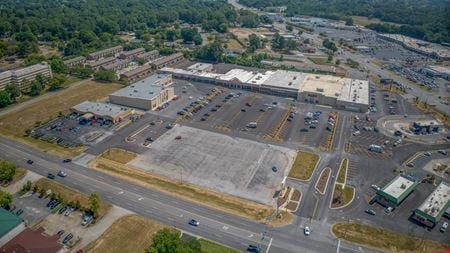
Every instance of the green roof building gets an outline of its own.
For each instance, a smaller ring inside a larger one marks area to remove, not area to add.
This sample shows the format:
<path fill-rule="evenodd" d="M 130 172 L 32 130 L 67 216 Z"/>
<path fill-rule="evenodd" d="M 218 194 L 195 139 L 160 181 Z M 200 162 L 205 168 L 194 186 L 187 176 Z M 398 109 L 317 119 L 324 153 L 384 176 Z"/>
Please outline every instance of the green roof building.
<path fill-rule="evenodd" d="M 438 223 L 448 207 L 450 206 L 450 185 L 445 182 L 441 182 L 436 188 L 418 208 L 414 211 L 413 218 L 423 224 L 431 227 Z"/>
<path fill-rule="evenodd" d="M 18 216 L 17 216 L 6 210 L 2 208 L 0 208 L 0 238 L 1 238 L 7 234 L 16 227 L 23 222 L 22 221 Z"/>
<path fill-rule="evenodd" d="M 393 204 L 398 205 L 414 190 L 418 183 L 416 179 L 402 174 L 400 174 L 393 179 L 386 185 L 382 189 L 377 192 L 377 195 L 384 200 L 388 202 Z"/>

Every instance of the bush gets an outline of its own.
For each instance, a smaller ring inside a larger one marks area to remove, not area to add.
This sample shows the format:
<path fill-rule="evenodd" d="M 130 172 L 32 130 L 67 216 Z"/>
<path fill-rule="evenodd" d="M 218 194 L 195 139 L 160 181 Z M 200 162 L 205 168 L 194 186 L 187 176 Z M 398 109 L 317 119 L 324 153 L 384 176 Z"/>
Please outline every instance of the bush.
<path fill-rule="evenodd" d="M 32 188 L 32 182 L 28 180 L 23 186 L 21 190 L 20 191 L 20 195 L 26 194 L 25 193 L 30 191 Z"/>

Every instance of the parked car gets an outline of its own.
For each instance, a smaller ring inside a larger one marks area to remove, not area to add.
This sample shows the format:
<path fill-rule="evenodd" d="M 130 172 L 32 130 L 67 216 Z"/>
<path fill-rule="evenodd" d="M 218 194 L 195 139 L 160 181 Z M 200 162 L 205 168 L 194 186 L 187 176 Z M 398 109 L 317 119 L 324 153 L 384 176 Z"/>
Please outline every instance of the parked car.
<path fill-rule="evenodd" d="M 438 152 L 443 155 L 447 155 L 447 151 L 445 150 L 439 150 Z"/>
<path fill-rule="evenodd" d="M 258 253 L 262 252 L 261 251 L 261 247 L 253 245 L 249 245 L 247 248 L 247 252 Z"/>
<path fill-rule="evenodd" d="M 307 236 L 309 236 L 311 231 L 310 230 L 309 226 L 306 226 L 304 229 L 304 234 Z"/>
<path fill-rule="evenodd" d="M 51 173 L 48 173 L 47 176 L 47 178 L 51 179 L 55 179 L 55 175 Z"/>
<path fill-rule="evenodd" d="M 432 155 L 431 152 L 424 152 L 424 155 L 427 156 L 431 156 Z"/>
<path fill-rule="evenodd" d="M 378 191 L 382 189 L 378 186 L 374 184 L 370 186 L 372 187 L 372 188 L 377 191 Z"/>
<path fill-rule="evenodd" d="M 191 219 L 188 224 L 196 227 L 199 226 L 199 221 L 195 220 L 196 219 Z"/>
<path fill-rule="evenodd" d="M 63 163 L 68 163 L 72 161 L 72 159 L 71 159 L 67 158 L 69 159 L 65 159 L 64 158 Z"/>
<path fill-rule="evenodd" d="M 278 170 L 276 166 L 273 166 L 272 169 L 273 172 L 277 172 Z"/>
<path fill-rule="evenodd" d="M 444 222 L 440 229 L 440 232 L 445 232 L 448 226 L 448 223 L 446 222 Z"/>
<path fill-rule="evenodd" d="M 18 211 L 17 209 L 16 215 L 19 216 L 24 212 L 23 209 L 19 209 Z"/>
<path fill-rule="evenodd" d="M 302 132 L 307 132 L 310 131 L 306 128 L 303 128 L 299 131 Z"/>
<path fill-rule="evenodd" d="M 62 214 L 69 208 L 66 206 L 62 207 L 58 212 L 60 214 Z"/>
<path fill-rule="evenodd" d="M 27 163 L 31 165 L 32 164 L 35 162 L 32 160 L 27 160 Z"/>
<path fill-rule="evenodd" d="M 81 225 L 84 226 L 88 225 L 92 220 L 93 218 L 93 216 L 89 214 L 84 214 L 83 216 Z"/>
<path fill-rule="evenodd" d="M 376 215 L 376 212 L 374 210 L 370 209 L 366 209 L 365 212 L 368 214 L 372 215 Z"/>
<path fill-rule="evenodd" d="M 73 237 L 73 236 L 71 233 L 69 234 L 63 239 L 63 243 L 65 244 L 70 241 Z"/>
<path fill-rule="evenodd" d="M 59 230 L 57 233 L 58 236 L 62 236 L 63 235 L 65 231 L 63 230 Z"/>

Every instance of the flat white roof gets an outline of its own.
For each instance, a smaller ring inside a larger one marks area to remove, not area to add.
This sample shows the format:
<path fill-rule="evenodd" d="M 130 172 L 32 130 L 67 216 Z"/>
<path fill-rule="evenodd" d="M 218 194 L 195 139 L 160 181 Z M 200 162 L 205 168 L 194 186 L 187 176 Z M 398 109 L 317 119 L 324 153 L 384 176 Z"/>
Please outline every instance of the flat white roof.
<path fill-rule="evenodd" d="M 447 183 L 443 182 L 441 182 L 437 187 L 417 209 L 421 211 L 432 217 L 437 217 L 441 211 L 447 204 L 450 200 L 450 187 Z"/>
<path fill-rule="evenodd" d="M 264 86 L 270 88 L 288 89 L 294 92 L 304 92 L 319 93 L 328 97 L 334 97 L 339 101 L 362 104 L 369 104 L 369 86 L 368 81 L 340 77 L 329 75 L 321 75 L 281 70 L 271 71 L 249 71 L 241 69 L 233 69 L 224 74 L 205 72 L 200 72 L 192 70 L 186 70 L 167 67 L 162 69 L 164 71 L 186 75 L 190 75 L 207 78 L 229 81 L 236 81 L 241 83 L 259 86 Z"/>
<path fill-rule="evenodd" d="M 12 75 L 19 77 L 22 76 L 32 73 L 38 72 L 49 68 L 48 64 L 45 62 L 38 64 L 23 68 L 12 71 Z"/>
<path fill-rule="evenodd" d="M 208 70 L 208 69 L 213 67 L 213 65 L 208 63 L 196 63 L 192 65 L 187 68 L 189 70 L 205 71 Z"/>
<path fill-rule="evenodd" d="M 450 50 L 447 48 L 438 44 L 433 43 L 417 39 L 402 35 L 398 34 L 379 34 L 382 36 L 390 38 L 394 40 L 402 42 L 407 45 L 413 48 L 429 53 L 434 53 L 441 57 L 450 57 Z"/>
<path fill-rule="evenodd" d="M 105 116 L 109 116 L 113 118 L 120 115 L 122 113 L 131 110 L 131 109 L 126 107 L 115 105 L 116 104 L 105 103 L 95 102 L 85 101 L 81 103 L 72 107 L 72 109 L 76 110 L 77 111 L 87 113 L 91 113 L 97 115 Z"/>
<path fill-rule="evenodd" d="M 404 193 L 411 187 L 416 183 L 412 180 L 406 177 L 400 175 L 400 176 L 397 177 L 385 187 L 382 191 L 386 193 L 395 198 L 398 198 Z"/>
<path fill-rule="evenodd" d="M 159 80 L 168 77 L 164 74 L 156 74 L 151 76 L 130 85 L 111 94 L 110 96 L 134 98 L 146 100 L 151 100 L 160 94 L 165 88 L 159 85 Z"/>
<path fill-rule="evenodd" d="M 444 66 L 435 65 L 431 65 L 429 66 L 428 67 L 428 68 L 442 74 L 445 74 L 450 75 L 450 67 Z"/>

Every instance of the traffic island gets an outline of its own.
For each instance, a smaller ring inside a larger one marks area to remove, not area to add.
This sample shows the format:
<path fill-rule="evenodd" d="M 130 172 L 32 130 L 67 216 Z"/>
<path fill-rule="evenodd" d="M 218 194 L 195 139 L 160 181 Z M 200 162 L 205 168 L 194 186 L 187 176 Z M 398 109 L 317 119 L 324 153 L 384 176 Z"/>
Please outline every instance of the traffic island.
<path fill-rule="evenodd" d="M 330 206 L 331 209 L 337 209 L 345 207 L 349 205 L 353 200 L 355 196 L 355 188 L 347 185 L 346 180 L 349 160 L 345 157 L 341 162 L 336 180 L 334 186 L 333 191 L 333 195 Z"/>
<path fill-rule="evenodd" d="M 370 226 L 353 222 L 343 222 L 345 221 L 336 223 L 332 227 L 332 232 L 335 237 L 353 243 L 377 249 L 384 252 L 397 252 L 401 253 L 414 252 L 442 252 L 446 249 L 450 249 L 450 244 L 447 244 L 430 240 L 426 240 L 422 238 L 414 237 Z"/>
<path fill-rule="evenodd" d="M 298 151 L 296 158 L 292 167 L 288 175 L 288 177 L 295 179 L 306 181 L 309 181 L 320 160 L 320 156 L 316 154 L 311 153 L 302 151 Z"/>
<path fill-rule="evenodd" d="M 331 168 L 327 167 L 328 168 L 323 169 L 315 185 L 315 189 L 321 194 L 324 195 L 326 191 L 331 172 Z"/>

